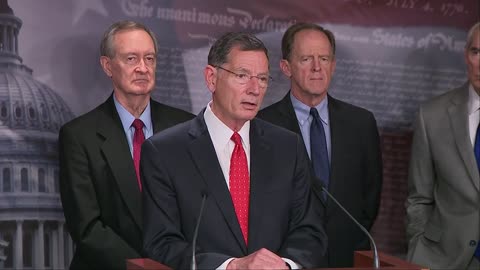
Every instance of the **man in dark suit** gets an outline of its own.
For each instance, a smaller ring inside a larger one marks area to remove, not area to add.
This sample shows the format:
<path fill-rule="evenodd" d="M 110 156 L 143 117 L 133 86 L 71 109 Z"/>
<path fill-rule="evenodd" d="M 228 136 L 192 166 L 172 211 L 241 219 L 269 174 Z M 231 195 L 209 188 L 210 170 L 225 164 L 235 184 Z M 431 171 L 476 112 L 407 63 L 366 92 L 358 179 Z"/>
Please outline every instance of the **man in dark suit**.
<path fill-rule="evenodd" d="M 210 50 L 204 74 L 208 89 L 212 94 L 212 100 L 196 118 L 160 133 L 146 141 L 142 149 L 142 174 L 145 186 L 144 199 L 144 244 L 147 255 L 176 269 L 185 269 L 190 266 L 194 228 L 198 219 L 202 197 L 207 196 L 204 212 L 200 225 L 195 249 L 199 269 L 283 269 L 305 267 L 309 268 L 316 267 L 326 248 L 326 240 L 318 210 L 319 202 L 310 192 L 310 173 L 308 157 L 298 135 L 255 118 L 270 80 L 267 50 L 262 42 L 252 35 L 245 33 L 228 33 L 219 38 Z"/>
<path fill-rule="evenodd" d="M 335 40 L 331 32 L 317 25 L 308 23 L 298 23 L 288 28 L 282 39 L 282 50 L 283 58 L 280 63 L 281 70 L 291 81 L 291 89 L 282 100 L 260 111 L 258 117 L 302 135 L 306 149 L 312 160 L 312 164 L 316 175 L 343 206 L 368 230 L 372 227 L 378 211 L 382 179 L 382 161 L 377 126 L 373 115 L 369 111 L 338 100 L 328 94 L 330 81 L 335 69 Z M 351 267 L 353 263 L 353 250 L 369 249 L 368 239 L 364 234 L 340 209 L 323 194 L 319 194 L 325 204 L 325 225 L 328 238 L 328 250 L 323 265 L 327 264 L 330 267 Z M 321 153 L 326 163 L 319 169 L 322 158 L 313 159 Z M 316 125 L 324 133 L 320 136 L 312 129 Z M 320 143 L 324 146 L 321 152 L 313 147 Z M 313 113 L 317 116 L 315 121 Z"/>
<path fill-rule="evenodd" d="M 150 93 L 154 89 L 157 46 L 156 40 L 153 33 L 143 25 L 129 21 L 123 21 L 114 24 L 106 31 L 102 41 L 100 62 L 106 74 L 112 79 L 113 93 L 107 101 L 96 108 L 64 125 L 60 132 L 60 191 L 68 230 L 76 246 L 70 269 L 126 269 L 125 259 L 142 257 L 142 224 L 141 183 L 137 174 L 140 152 L 141 136 L 148 137 L 156 132 L 192 118 L 191 114 L 156 102 L 150 99 Z M 140 122 L 144 123 L 137 130 L 132 126 L 132 122 Z"/>

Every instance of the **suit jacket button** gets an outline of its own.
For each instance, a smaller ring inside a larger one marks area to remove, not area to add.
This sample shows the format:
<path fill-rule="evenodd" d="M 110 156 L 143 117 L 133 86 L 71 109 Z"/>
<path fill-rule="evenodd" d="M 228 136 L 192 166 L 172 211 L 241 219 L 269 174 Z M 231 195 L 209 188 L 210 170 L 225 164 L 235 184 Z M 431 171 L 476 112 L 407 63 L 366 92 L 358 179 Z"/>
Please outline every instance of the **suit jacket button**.
<path fill-rule="evenodd" d="M 475 240 L 471 240 L 469 244 L 471 245 L 469 246 L 476 246 L 476 244 L 477 244 Z"/>

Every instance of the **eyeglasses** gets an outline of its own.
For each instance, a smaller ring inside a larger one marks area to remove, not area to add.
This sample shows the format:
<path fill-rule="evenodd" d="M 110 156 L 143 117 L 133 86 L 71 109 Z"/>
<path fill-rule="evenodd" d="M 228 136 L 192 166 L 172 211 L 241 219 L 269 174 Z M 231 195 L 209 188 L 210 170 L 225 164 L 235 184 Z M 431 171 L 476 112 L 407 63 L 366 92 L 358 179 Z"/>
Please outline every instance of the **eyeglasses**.
<path fill-rule="evenodd" d="M 260 87 L 265 88 L 267 87 L 269 82 L 274 80 L 271 76 L 267 75 L 251 75 L 244 73 L 237 73 L 219 66 L 214 66 L 214 67 L 225 71 L 230 73 L 234 75 L 235 81 L 239 84 L 243 85 L 248 83 L 252 78 L 256 78 L 258 79 L 258 83 Z"/>

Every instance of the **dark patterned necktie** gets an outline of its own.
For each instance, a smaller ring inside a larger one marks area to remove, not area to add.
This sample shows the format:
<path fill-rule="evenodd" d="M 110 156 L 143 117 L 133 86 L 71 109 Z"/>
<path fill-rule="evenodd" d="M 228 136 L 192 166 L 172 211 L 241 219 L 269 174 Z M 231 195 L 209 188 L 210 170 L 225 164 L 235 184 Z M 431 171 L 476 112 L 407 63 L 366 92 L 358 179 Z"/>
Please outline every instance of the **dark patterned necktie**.
<path fill-rule="evenodd" d="M 133 140 L 133 159 L 136 173 L 137 177 L 137 180 L 140 191 L 142 191 L 142 186 L 140 176 L 140 160 L 141 148 L 143 141 L 144 143 L 145 138 L 143 130 L 144 124 L 140 119 L 135 119 L 132 124 L 132 125 L 135 129 Z"/>

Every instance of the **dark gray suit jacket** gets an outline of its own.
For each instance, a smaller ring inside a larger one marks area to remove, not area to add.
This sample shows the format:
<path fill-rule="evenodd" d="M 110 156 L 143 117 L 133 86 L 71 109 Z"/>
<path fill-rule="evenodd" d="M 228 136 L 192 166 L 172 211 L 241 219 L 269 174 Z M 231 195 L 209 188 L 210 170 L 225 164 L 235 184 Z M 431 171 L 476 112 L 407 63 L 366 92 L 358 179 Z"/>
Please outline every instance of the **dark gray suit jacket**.
<path fill-rule="evenodd" d="M 330 121 L 331 143 L 331 166 L 329 190 L 333 195 L 366 229 L 370 230 L 375 220 L 379 208 L 382 179 L 382 162 L 379 138 L 376 122 L 372 113 L 366 110 L 338 100 L 328 95 L 328 106 Z M 361 230 L 332 202 L 327 200 L 325 207 L 325 226 L 328 239 L 328 247 L 327 256 L 322 264 L 331 267 L 351 267 L 353 263 L 353 250 L 369 249 L 369 243 L 367 238 Z M 299 124 L 288 92 L 282 100 L 265 108 L 259 112 L 258 117 L 277 125 L 295 132 L 301 136 Z"/>
<path fill-rule="evenodd" d="M 76 246 L 70 269 L 126 269 L 125 258 L 141 258 L 142 244 L 142 213 L 141 196 L 138 186 L 132 158 L 122 125 L 111 96 L 107 101 L 96 108 L 64 125 L 61 129 L 59 138 L 60 160 L 60 192 L 68 230 Z M 192 114 L 156 102 L 151 100 L 151 114 L 154 132 L 162 130 L 192 118 Z"/>
<path fill-rule="evenodd" d="M 145 233 L 144 244 L 148 256 L 175 269 L 185 269 L 189 267 L 192 249 L 192 239 L 203 193 L 208 195 L 197 239 L 197 260 L 199 269 L 214 269 L 230 257 L 243 257 L 265 247 L 283 257 L 288 258 L 308 268 L 316 267 L 326 248 L 326 239 L 318 213 L 319 203 L 311 194 L 310 185 L 310 173 L 308 159 L 301 141 L 297 135 L 258 119 L 252 120 L 250 130 L 250 201 L 248 246 L 245 245 L 228 188 L 203 117 L 203 110 L 196 118 L 160 133 L 147 140 L 142 147 L 142 175 L 145 183 L 144 200 Z"/>

